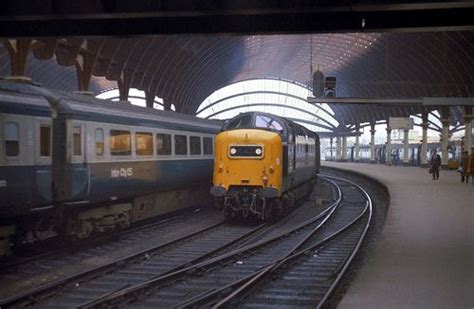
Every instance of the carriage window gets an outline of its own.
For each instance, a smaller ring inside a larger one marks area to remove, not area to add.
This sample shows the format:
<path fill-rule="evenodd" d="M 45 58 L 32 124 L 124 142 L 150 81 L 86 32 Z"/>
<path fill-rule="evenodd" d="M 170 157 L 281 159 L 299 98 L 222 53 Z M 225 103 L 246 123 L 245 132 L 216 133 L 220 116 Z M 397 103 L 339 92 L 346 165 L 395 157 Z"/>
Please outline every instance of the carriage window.
<path fill-rule="evenodd" d="M 73 155 L 77 156 L 81 156 L 81 127 L 73 127 Z"/>
<path fill-rule="evenodd" d="M 120 156 L 131 155 L 131 136 L 130 131 L 118 130 L 111 130 L 110 133 L 110 147 L 111 155 L 116 156 Z"/>
<path fill-rule="evenodd" d="M 191 155 L 200 155 L 201 153 L 201 138 L 196 136 L 191 136 L 190 139 L 190 151 Z"/>
<path fill-rule="evenodd" d="M 140 132 L 136 132 L 135 136 L 136 148 L 136 154 L 139 155 L 153 155 L 153 134 L 151 133 Z"/>
<path fill-rule="evenodd" d="M 283 131 L 283 128 L 281 124 L 276 120 L 269 117 L 258 115 L 256 118 L 256 127 L 265 128 L 278 131 L 281 132 Z"/>
<path fill-rule="evenodd" d="M 51 156 L 51 127 L 47 125 L 41 125 L 40 128 L 40 156 L 47 157 Z"/>
<path fill-rule="evenodd" d="M 175 154 L 178 155 L 186 155 L 187 153 L 187 137 L 184 135 L 176 135 L 174 136 L 175 142 Z"/>
<path fill-rule="evenodd" d="M 212 155 L 213 151 L 213 145 L 212 138 L 208 137 L 204 137 L 203 139 L 203 143 L 204 155 Z"/>
<path fill-rule="evenodd" d="M 167 134 L 157 134 L 156 136 L 157 150 L 157 154 L 160 155 L 171 155 L 171 135 Z"/>
<path fill-rule="evenodd" d="M 19 155 L 19 127 L 18 123 L 12 122 L 6 122 L 5 125 L 5 155 L 8 157 L 15 157 Z"/>
<path fill-rule="evenodd" d="M 98 128 L 95 132 L 95 136 L 96 154 L 98 156 L 102 156 L 104 153 L 104 134 L 103 129 Z"/>

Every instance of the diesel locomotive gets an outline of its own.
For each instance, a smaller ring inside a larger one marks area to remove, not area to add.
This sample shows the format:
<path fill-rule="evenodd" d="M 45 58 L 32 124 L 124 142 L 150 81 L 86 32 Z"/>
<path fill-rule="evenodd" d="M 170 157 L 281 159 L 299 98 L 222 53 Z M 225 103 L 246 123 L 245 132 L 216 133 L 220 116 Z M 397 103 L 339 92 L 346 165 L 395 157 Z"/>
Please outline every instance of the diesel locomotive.
<path fill-rule="evenodd" d="M 212 200 L 208 193 L 212 178 L 214 136 L 221 129 L 221 123 L 172 112 L 147 109 L 122 102 L 105 101 L 82 95 L 49 90 L 33 85 L 0 81 L 0 255 L 8 251 L 12 244 L 39 240 L 55 235 L 72 235 L 81 239 L 86 238 L 94 232 L 102 232 L 126 227 L 134 222 Z"/>
<path fill-rule="evenodd" d="M 216 136 L 215 147 L 213 185 L 210 191 L 215 199 L 217 206 L 222 208 L 224 214 L 227 218 L 234 219 L 253 217 L 263 221 L 271 221 L 280 216 L 293 206 L 296 200 L 310 193 L 315 184 L 320 167 L 320 142 L 317 134 L 288 119 L 265 113 L 255 112 L 248 112 L 237 116 L 224 124 L 221 132 Z"/>

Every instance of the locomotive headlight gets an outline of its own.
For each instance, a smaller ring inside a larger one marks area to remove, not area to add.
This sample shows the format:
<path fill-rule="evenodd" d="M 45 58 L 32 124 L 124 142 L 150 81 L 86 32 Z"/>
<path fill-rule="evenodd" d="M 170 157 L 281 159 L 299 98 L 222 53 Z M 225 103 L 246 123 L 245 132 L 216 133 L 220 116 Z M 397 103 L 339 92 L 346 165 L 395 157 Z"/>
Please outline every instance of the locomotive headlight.
<path fill-rule="evenodd" d="M 255 151 L 256 155 L 261 155 L 262 154 L 262 150 L 260 148 L 256 148 Z"/>
<path fill-rule="evenodd" d="M 235 148 L 230 148 L 230 153 L 231 155 L 235 155 L 237 151 Z"/>

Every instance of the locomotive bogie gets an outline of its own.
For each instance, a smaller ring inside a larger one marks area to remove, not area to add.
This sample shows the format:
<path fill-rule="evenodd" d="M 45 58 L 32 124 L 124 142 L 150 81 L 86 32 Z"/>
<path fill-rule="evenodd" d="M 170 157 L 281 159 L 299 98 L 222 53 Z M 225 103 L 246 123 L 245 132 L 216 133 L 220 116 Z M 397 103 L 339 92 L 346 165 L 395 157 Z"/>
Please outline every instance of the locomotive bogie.
<path fill-rule="evenodd" d="M 4 254 L 8 254 L 9 253 L 13 243 L 13 238 L 15 234 L 15 225 L 2 225 L 4 226 L 0 226 L 0 256 Z"/>

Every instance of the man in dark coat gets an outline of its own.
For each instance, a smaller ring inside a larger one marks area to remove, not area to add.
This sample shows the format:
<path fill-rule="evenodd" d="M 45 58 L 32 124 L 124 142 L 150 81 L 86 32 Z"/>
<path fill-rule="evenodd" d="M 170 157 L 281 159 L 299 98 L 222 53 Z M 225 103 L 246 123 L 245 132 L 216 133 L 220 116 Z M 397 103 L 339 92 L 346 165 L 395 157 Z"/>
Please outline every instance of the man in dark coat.
<path fill-rule="evenodd" d="M 435 179 L 438 180 L 439 178 L 439 170 L 441 166 L 441 158 L 436 152 L 436 150 L 434 150 L 432 154 L 430 164 L 431 162 L 432 179 L 435 180 Z"/>
<path fill-rule="evenodd" d="M 461 158 L 459 167 L 461 170 L 460 169 L 461 175 L 461 182 L 464 182 L 468 183 L 469 181 L 468 165 L 469 158 L 468 153 L 468 151 L 463 151 Z"/>

